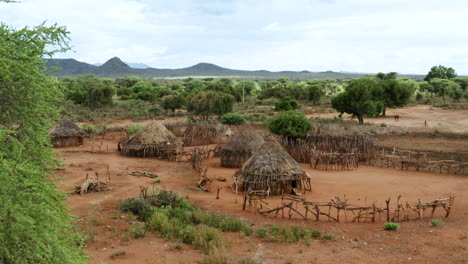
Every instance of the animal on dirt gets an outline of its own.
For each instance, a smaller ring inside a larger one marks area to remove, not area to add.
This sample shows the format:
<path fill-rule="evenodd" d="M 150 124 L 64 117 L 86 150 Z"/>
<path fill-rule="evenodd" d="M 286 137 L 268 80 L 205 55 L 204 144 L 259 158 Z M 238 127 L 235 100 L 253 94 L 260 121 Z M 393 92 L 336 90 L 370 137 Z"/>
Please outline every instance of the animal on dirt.
<path fill-rule="evenodd" d="M 394 115 L 394 118 L 395 122 L 399 122 L 399 120 L 400 116 L 398 115 Z"/>

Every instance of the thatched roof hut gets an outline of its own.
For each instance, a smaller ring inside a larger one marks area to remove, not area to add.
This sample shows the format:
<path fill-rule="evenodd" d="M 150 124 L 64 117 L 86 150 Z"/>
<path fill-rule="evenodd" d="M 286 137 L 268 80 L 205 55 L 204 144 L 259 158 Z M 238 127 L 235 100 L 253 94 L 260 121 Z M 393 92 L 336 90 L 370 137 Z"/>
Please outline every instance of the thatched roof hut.
<path fill-rule="evenodd" d="M 67 119 L 63 119 L 57 123 L 57 125 L 50 129 L 48 133 L 52 136 L 51 142 L 54 147 L 63 147 L 78 146 L 83 144 L 84 137 L 88 136 L 82 129 L 71 121 Z"/>
<path fill-rule="evenodd" d="M 193 122 L 189 124 L 184 132 L 184 136 L 183 140 L 184 146 L 189 146 L 204 145 L 215 144 L 220 143 L 223 139 L 223 133 L 225 129 L 224 125 L 220 124 L 215 124 L 208 122 Z"/>
<path fill-rule="evenodd" d="M 258 134 L 251 128 L 246 128 L 241 131 L 237 134 L 225 145 L 221 151 L 221 166 L 229 168 L 240 168 L 265 142 L 262 136 Z"/>
<path fill-rule="evenodd" d="M 240 170 L 235 173 L 234 178 L 242 183 L 242 190 L 247 191 L 269 191 L 270 194 L 289 194 L 294 193 L 298 190 L 311 190 L 310 177 L 273 137 L 267 137 L 264 144 L 261 147 L 243 166 Z"/>
<path fill-rule="evenodd" d="M 119 146 L 121 153 L 126 156 L 147 157 L 154 157 L 166 159 L 175 159 L 177 154 L 181 149 L 182 143 L 177 139 L 175 135 L 171 132 L 163 125 L 160 122 L 154 121 L 137 133 L 133 135 Z"/>

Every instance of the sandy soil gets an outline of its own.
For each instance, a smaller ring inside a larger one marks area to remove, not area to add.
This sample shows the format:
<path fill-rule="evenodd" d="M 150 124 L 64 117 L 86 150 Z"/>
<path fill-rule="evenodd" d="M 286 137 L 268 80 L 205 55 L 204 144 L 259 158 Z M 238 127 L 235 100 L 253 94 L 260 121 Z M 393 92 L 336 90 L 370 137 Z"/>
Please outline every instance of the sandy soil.
<path fill-rule="evenodd" d="M 445 132 L 468 133 L 468 110 L 447 110 L 440 108 L 436 108 L 429 105 L 417 105 L 415 106 L 411 106 L 393 109 L 387 109 L 387 117 L 383 118 L 382 117 L 376 118 L 365 118 L 363 122 L 367 122 L 379 124 L 384 123 L 389 126 L 394 126 L 406 129 L 421 131 L 428 131 L 430 132 L 436 130 Z M 323 114 L 315 114 L 307 115 L 310 117 L 315 117 L 332 118 L 338 116 L 338 113 L 327 113 Z M 400 115 L 399 122 L 395 122 L 394 115 Z M 344 118 L 351 118 L 351 116 L 345 114 Z M 425 126 L 425 121 L 427 122 L 427 126 Z"/>
<path fill-rule="evenodd" d="M 66 166 L 64 170 L 57 170 L 56 175 L 62 177 L 63 184 L 60 189 L 69 191 L 83 182 L 86 174 L 105 174 L 105 163 L 110 166 L 112 185 L 112 191 L 82 195 L 70 195 L 68 201 L 72 213 L 78 216 L 80 223 L 88 223 L 87 228 L 96 234 L 94 242 L 86 249 L 91 256 L 90 263 L 198 263 L 203 257 L 202 253 L 184 244 L 179 250 L 170 242 L 164 240 L 153 234 L 141 239 L 128 239 L 128 232 L 132 219 L 116 209 L 119 201 L 139 194 L 139 186 L 163 187 L 187 196 L 192 203 L 207 209 L 240 217 L 255 227 L 270 224 L 299 225 L 337 235 L 337 241 L 314 241 L 311 246 L 300 244 L 268 243 L 253 237 L 242 238 L 239 234 L 225 233 L 225 237 L 231 244 L 230 254 L 235 261 L 244 256 L 253 256 L 267 263 L 468 263 L 468 239 L 462 237 L 468 231 L 468 177 L 454 176 L 385 169 L 364 166 L 354 171 L 332 172 L 314 170 L 303 164 L 303 168 L 312 176 L 313 191 L 305 196 L 311 200 L 328 200 L 333 196 L 347 195 L 351 200 L 361 204 L 365 201 L 381 203 L 390 196 L 394 200 L 400 193 L 405 201 L 415 201 L 419 198 L 425 202 L 452 194 L 456 196 L 455 206 L 449 218 L 442 218 L 440 211 L 441 227 L 434 228 L 429 225 L 430 219 L 402 223 L 399 232 L 384 232 L 381 224 L 363 224 L 304 221 L 297 219 L 286 219 L 261 216 L 248 211 L 242 211 L 241 199 L 236 203 L 236 197 L 229 184 L 235 169 L 221 168 L 219 159 L 212 159 L 205 162 L 209 165 L 208 176 L 213 178 L 224 177 L 228 182 L 213 182 L 210 187 L 211 192 L 205 193 L 194 188 L 197 179 L 188 163 L 180 162 L 171 162 L 153 159 L 131 158 L 120 156 L 116 149 L 117 137 L 108 136 L 103 145 L 103 153 L 90 153 L 91 142 L 87 139 L 84 146 L 57 150 L 61 155 Z M 154 185 L 153 179 L 131 176 L 125 172 L 136 170 L 158 174 L 162 182 Z M 222 187 L 220 200 L 215 199 L 217 185 Z M 109 257 L 117 251 L 123 251 L 127 254 L 113 258 Z"/>

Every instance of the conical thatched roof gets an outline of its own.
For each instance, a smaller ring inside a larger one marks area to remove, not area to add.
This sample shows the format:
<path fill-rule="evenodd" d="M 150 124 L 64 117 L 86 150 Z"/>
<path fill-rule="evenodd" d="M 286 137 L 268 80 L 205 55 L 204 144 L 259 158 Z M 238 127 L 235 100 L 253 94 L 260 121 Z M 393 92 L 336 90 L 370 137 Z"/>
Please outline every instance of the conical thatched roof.
<path fill-rule="evenodd" d="M 84 137 L 88 135 L 79 127 L 71 121 L 67 119 L 62 119 L 64 120 L 59 121 L 57 125 L 49 130 L 50 135 L 53 137 Z"/>
<path fill-rule="evenodd" d="M 248 160 L 246 162 L 240 170 L 235 173 L 234 178 L 242 182 L 245 190 L 251 189 L 254 190 L 265 190 L 269 189 L 273 193 L 284 193 L 292 188 L 300 188 L 302 181 L 308 181 L 310 177 L 273 137 L 266 137 L 265 142 L 257 152 Z M 297 186 L 293 186 L 290 184 L 294 181 Z"/>
<path fill-rule="evenodd" d="M 162 124 L 160 122 L 154 121 L 148 125 L 143 129 L 137 133 L 131 136 L 125 143 L 126 144 L 152 145 L 157 145 L 163 143 L 179 141 L 178 140 L 175 135 L 171 132 Z"/>
<path fill-rule="evenodd" d="M 181 149 L 182 143 L 178 138 L 163 125 L 159 122 L 154 121 L 139 132 L 133 135 L 126 141 L 122 143 L 122 146 L 119 145 L 119 149 L 123 155 L 129 156 L 146 157 L 155 157 L 173 160 L 177 158 L 177 155 Z"/>
<path fill-rule="evenodd" d="M 264 141 L 263 137 L 258 134 L 251 128 L 247 128 L 242 130 L 231 139 L 223 148 L 221 152 L 221 165 L 224 167 L 231 167 L 229 168 L 241 167 L 255 152 L 261 148 L 265 141 Z"/>

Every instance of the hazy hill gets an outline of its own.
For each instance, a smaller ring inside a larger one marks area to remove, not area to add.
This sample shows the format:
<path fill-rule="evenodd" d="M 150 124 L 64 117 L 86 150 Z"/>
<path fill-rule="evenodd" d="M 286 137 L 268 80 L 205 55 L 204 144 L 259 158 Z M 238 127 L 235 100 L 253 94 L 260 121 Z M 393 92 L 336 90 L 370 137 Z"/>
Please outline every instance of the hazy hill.
<path fill-rule="evenodd" d="M 263 79 L 274 79 L 282 77 L 287 77 L 300 80 L 321 78 L 342 79 L 361 77 L 365 74 L 358 73 L 348 73 L 328 71 L 322 72 L 296 71 L 286 71 L 274 72 L 263 70 L 252 71 L 228 69 L 209 63 L 199 63 L 189 67 L 177 69 L 137 68 L 132 68 L 117 57 L 114 57 L 103 64 L 98 66 L 78 61 L 74 59 L 47 59 L 47 67 L 57 67 L 61 68 L 52 75 L 61 77 L 70 76 L 75 76 L 89 74 L 94 74 L 101 77 L 120 77 L 128 75 L 133 75 L 146 78 L 185 77 L 191 76 L 196 77 L 208 76 L 219 77 L 223 76 L 232 77 L 254 78 Z M 422 78 L 422 76 L 408 76 L 417 79 Z"/>

